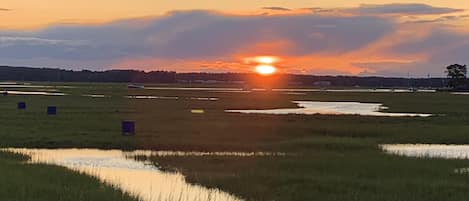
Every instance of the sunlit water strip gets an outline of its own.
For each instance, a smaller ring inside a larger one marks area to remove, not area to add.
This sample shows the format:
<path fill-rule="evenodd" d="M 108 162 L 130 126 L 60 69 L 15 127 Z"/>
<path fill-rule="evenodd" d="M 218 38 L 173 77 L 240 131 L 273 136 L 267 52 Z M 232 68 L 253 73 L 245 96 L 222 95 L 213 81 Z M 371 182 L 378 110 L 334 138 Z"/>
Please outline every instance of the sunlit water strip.
<path fill-rule="evenodd" d="M 155 99 L 172 100 L 178 100 L 182 99 L 179 97 L 161 96 L 143 95 L 130 95 L 132 96 L 127 96 L 124 98 L 133 99 Z M 220 99 L 216 97 L 187 97 L 185 98 L 181 98 L 183 99 L 201 101 L 217 101 Z"/>
<path fill-rule="evenodd" d="M 293 103 L 297 104 L 299 108 L 285 108 L 277 109 L 255 110 L 226 110 L 226 112 L 234 113 L 257 114 L 275 114 L 279 115 L 284 114 L 295 114 L 312 115 L 316 114 L 337 115 L 353 115 L 376 116 L 401 117 L 428 117 L 433 115 L 431 114 L 405 113 L 394 113 L 380 112 L 384 109 L 388 109 L 382 105 L 384 104 L 376 103 L 345 102 L 331 102 L 309 101 L 293 101 Z"/>
<path fill-rule="evenodd" d="M 413 157 L 441 158 L 450 159 L 469 159 L 469 145 L 455 145 L 433 144 L 387 144 L 379 146 L 387 153 L 404 156 Z"/>
<path fill-rule="evenodd" d="M 134 160 L 133 157 L 142 155 L 147 156 L 203 156 L 208 155 L 231 156 L 267 156 L 276 154 L 262 153 L 214 152 L 216 153 L 202 152 L 139 151 L 127 152 L 116 150 L 76 149 L 27 149 L 9 148 L 1 150 L 31 156 L 30 163 L 41 163 L 57 165 L 90 175 L 99 179 L 104 182 L 117 187 L 145 201 L 240 201 L 241 199 L 228 193 L 215 189 L 187 183 L 183 175 L 179 173 L 174 173 L 164 172 L 152 165 L 145 162 Z"/>
<path fill-rule="evenodd" d="M 310 89 L 304 88 L 302 89 L 274 89 L 271 91 L 288 92 L 342 92 L 363 93 L 412 93 L 416 92 L 427 93 L 433 93 L 437 92 L 436 90 L 428 89 L 415 89 L 417 90 L 409 89 Z"/>
<path fill-rule="evenodd" d="M 63 86 L 45 85 L 39 85 L 21 84 L 16 84 L 0 83 L 0 88 L 65 88 L 69 89 L 74 88 L 76 87 L 70 86 Z"/>
<path fill-rule="evenodd" d="M 308 88 L 281 88 L 279 89 L 272 89 L 272 91 L 283 92 L 363 92 L 367 93 L 369 92 L 374 93 L 372 92 L 383 93 L 411 93 L 416 92 L 431 93 L 435 93 L 437 90 L 429 89 L 372 89 L 330 89 Z M 236 92 L 243 91 L 243 88 L 233 88 L 211 87 L 145 87 L 145 89 L 154 90 L 176 90 L 199 91 L 217 91 L 232 92 Z M 261 89 L 255 88 L 251 91 L 266 91 L 266 89 Z"/>
<path fill-rule="evenodd" d="M 126 98 L 131 99 L 155 99 L 172 100 L 177 100 L 180 98 L 178 97 L 174 97 L 158 96 L 149 96 L 141 95 L 137 95 L 135 96 L 126 96 Z"/>
<path fill-rule="evenodd" d="M 469 95 L 469 92 L 454 92 L 450 94 L 457 95 Z"/>
<path fill-rule="evenodd" d="M 187 99 L 193 100 L 204 101 L 218 101 L 219 99 L 220 98 L 212 97 L 191 97 Z"/>
<path fill-rule="evenodd" d="M 271 156 L 287 156 L 287 153 L 279 152 L 194 152 L 172 151 L 159 151 L 139 150 L 135 150 L 137 151 L 125 152 L 124 153 L 126 157 L 145 156 L 149 157 L 154 156 L 162 157 L 169 156 L 201 156 L 199 157 L 206 156 L 223 156 L 244 157 L 250 157 Z"/>
<path fill-rule="evenodd" d="M 81 96 L 85 97 L 98 98 L 104 98 L 109 97 L 103 94 L 86 94 Z"/>
<path fill-rule="evenodd" d="M 63 93 L 54 92 L 42 91 L 0 91 L 0 94 L 13 95 L 32 95 L 49 96 L 64 96 L 68 94 Z"/>
<path fill-rule="evenodd" d="M 241 88 L 227 88 L 209 87 L 145 87 L 145 89 L 150 90 L 178 90 L 197 91 L 234 91 L 240 91 L 243 89 Z"/>

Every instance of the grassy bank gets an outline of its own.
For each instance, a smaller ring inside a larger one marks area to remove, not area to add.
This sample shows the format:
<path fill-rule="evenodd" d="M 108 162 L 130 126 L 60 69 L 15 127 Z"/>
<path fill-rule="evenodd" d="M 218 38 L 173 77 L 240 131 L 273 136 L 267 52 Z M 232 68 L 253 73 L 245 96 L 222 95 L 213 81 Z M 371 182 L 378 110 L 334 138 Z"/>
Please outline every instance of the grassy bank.
<path fill-rule="evenodd" d="M 457 201 L 464 200 L 468 197 L 467 188 L 469 182 L 468 175 L 454 174 L 454 168 L 469 167 L 469 161 L 446 160 L 413 159 L 389 156 L 369 151 L 342 152 L 323 150 L 324 151 L 291 157 L 273 158 L 246 158 L 212 157 L 203 158 L 191 157 L 172 157 L 152 158 L 160 165 L 180 171 L 187 175 L 188 181 L 214 187 L 218 187 L 241 196 L 248 200 L 287 200 L 292 201 L 311 200 L 328 201 L 332 200 L 339 201 L 413 200 L 445 200 Z"/>
<path fill-rule="evenodd" d="M 64 168 L 47 165 L 39 165 L 25 164 L 27 158 L 22 156 L 13 154 L 0 152 L 0 171 L 2 174 L 0 181 L 0 199 L 11 201 L 49 201 L 53 200 L 62 201 L 136 201 L 138 200 L 110 186 L 103 184 L 96 179 L 87 176 L 72 172 Z"/>
<path fill-rule="evenodd" d="M 228 93 L 197 91 L 157 90 L 129 90 L 121 85 L 97 85 L 61 90 L 71 95 L 60 97 L 26 96 L 0 96 L 0 119 L 2 126 L 0 146 L 5 147 L 77 147 L 133 149 L 137 148 L 210 151 L 237 150 L 241 151 L 260 150 L 288 150 L 301 148 L 302 138 L 319 140 L 323 137 L 336 138 L 370 139 L 378 143 L 468 143 L 469 139 L 466 135 L 468 129 L 469 113 L 465 108 L 469 108 L 469 96 L 460 96 L 443 93 L 409 93 L 325 93 L 319 92 L 302 95 L 289 95 L 281 92 L 275 93 L 258 92 L 248 93 Z M 289 107 L 295 107 L 291 100 L 344 101 L 354 101 L 384 103 L 393 112 L 433 113 L 440 116 L 428 118 L 405 118 L 313 115 L 250 115 L 225 113 L 224 109 L 249 109 Z M 120 124 L 121 120 L 136 120 L 137 136 L 130 138 L 120 136 Z M 149 95 L 163 97 L 179 97 L 179 100 L 144 99 L 139 100 L 123 98 L 127 95 Z M 46 116 L 47 105 L 58 105 L 58 116 Z M 16 110 L 16 103 L 20 101 L 27 101 L 28 109 L 24 111 Z M 189 99 L 196 97 L 218 97 L 220 101 L 202 101 Z M 107 98 L 98 98 L 82 97 L 83 94 L 105 94 L 113 97 Z M 192 114 L 190 109 L 204 109 L 206 114 Z"/>

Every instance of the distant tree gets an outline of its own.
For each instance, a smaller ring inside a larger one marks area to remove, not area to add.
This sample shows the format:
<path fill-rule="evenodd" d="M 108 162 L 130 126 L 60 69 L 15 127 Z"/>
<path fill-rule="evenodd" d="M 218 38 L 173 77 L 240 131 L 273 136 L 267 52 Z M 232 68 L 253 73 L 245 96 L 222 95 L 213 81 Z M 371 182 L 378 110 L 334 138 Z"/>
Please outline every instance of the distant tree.
<path fill-rule="evenodd" d="M 447 66 L 446 69 L 447 76 L 449 80 L 448 85 L 450 88 L 457 89 L 465 88 L 466 87 L 467 67 L 466 65 L 454 64 L 453 65 Z"/>

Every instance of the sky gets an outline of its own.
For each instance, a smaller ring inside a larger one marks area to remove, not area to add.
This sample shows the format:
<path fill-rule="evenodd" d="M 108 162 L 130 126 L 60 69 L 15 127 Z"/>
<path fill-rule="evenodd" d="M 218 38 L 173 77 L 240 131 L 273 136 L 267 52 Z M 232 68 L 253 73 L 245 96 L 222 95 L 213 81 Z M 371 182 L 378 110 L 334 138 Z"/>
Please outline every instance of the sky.
<path fill-rule="evenodd" d="M 252 58 L 263 56 L 275 56 L 278 72 L 287 73 L 330 75 L 388 76 L 413 77 L 444 76 L 444 66 L 455 63 L 469 64 L 469 1 L 465 0 L 367 0 L 325 0 L 321 1 L 301 0 L 223 0 L 173 0 L 169 1 L 159 0 L 47 0 L 1 0 L 0 5 L 0 65 L 43 67 L 54 67 L 79 70 L 84 69 L 98 70 L 115 69 L 168 70 L 183 72 L 252 72 L 256 65 Z"/>

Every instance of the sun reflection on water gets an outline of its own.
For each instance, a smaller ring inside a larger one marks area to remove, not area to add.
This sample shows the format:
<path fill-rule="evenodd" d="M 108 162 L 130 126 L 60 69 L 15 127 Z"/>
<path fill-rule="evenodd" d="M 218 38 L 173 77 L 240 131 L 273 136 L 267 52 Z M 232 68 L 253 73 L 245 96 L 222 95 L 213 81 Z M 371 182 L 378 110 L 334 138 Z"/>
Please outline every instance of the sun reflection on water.
<path fill-rule="evenodd" d="M 121 189 L 125 192 L 129 193 L 145 201 L 214 201 L 240 201 L 241 199 L 235 196 L 217 189 L 200 186 L 187 183 L 184 176 L 180 173 L 164 172 L 153 166 L 145 162 L 133 160 L 131 156 L 135 156 L 140 154 L 161 155 L 170 155 L 175 153 L 168 152 L 150 152 L 146 151 L 130 152 L 125 152 L 118 150 L 77 149 L 76 149 L 4 149 L 2 150 L 26 155 L 31 157 L 29 163 L 35 164 L 39 163 L 57 165 L 65 167 L 97 178 L 106 183 Z M 182 153 L 176 153 L 182 155 Z"/>

